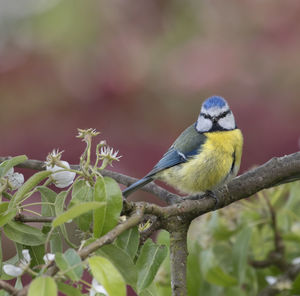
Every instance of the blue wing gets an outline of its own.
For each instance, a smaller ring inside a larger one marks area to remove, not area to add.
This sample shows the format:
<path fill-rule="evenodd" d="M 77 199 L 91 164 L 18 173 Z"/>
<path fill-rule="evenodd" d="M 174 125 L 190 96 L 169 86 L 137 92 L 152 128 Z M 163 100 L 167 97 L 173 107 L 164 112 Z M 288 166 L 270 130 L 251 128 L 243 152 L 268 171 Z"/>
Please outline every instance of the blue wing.
<path fill-rule="evenodd" d="M 159 162 L 154 166 L 153 170 L 148 173 L 147 176 L 153 176 L 157 173 L 171 167 L 178 165 L 187 161 L 194 156 L 198 154 L 201 149 L 201 147 L 206 140 L 206 136 L 197 132 L 194 127 L 194 125 L 192 125 L 183 132 L 169 149 L 163 156 Z"/>
<path fill-rule="evenodd" d="M 193 150 L 188 152 L 189 153 L 184 153 L 181 151 L 177 150 L 173 147 L 171 147 L 163 156 L 161 159 L 147 175 L 149 177 L 154 175 L 159 172 L 171 167 L 178 165 L 187 161 L 188 159 L 197 154 L 198 150 L 198 149 Z"/>
<path fill-rule="evenodd" d="M 178 165 L 187 161 L 195 155 L 198 154 L 201 149 L 201 147 L 206 140 L 206 136 L 196 131 L 194 124 L 193 124 L 184 131 L 176 140 L 173 144 L 149 173 L 143 178 L 131 185 L 123 191 L 123 196 L 126 197 L 134 191 L 152 181 L 155 174 L 164 170 L 171 167 Z"/>

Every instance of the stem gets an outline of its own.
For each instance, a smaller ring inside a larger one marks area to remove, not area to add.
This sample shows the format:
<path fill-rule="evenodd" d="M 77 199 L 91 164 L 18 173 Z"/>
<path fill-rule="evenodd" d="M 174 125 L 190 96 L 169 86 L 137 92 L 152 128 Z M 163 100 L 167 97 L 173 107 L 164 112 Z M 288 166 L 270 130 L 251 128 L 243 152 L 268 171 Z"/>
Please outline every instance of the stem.
<path fill-rule="evenodd" d="M 186 268 L 188 251 L 187 250 L 187 235 L 188 225 L 181 225 L 177 222 L 172 228 L 174 228 L 170 232 L 170 252 L 171 274 L 171 278 L 172 296 L 183 296 L 187 295 L 186 278 Z"/>
<path fill-rule="evenodd" d="M 39 205 L 54 205 L 52 206 L 56 205 L 54 203 L 46 202 L 35 202 L 33 203 L 24 204 L 23 203 L 22 208 L 30 206 Z"/>
<path fill-rule="evenodd" d="M 41 217 L 42 215 L 39 213 L 31 210 L 25 209 L 22 210 L 36 215 Z"/>

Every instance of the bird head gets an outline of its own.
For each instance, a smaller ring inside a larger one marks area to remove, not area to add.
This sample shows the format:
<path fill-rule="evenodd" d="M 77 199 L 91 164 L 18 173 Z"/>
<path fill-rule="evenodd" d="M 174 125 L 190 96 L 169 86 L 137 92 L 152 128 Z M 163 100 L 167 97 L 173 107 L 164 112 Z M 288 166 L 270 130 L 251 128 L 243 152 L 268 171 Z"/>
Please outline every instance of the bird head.
<path fill-rule="evenodd" d="M 202 133 L 203 132 L 221 131 L 228 130 L 232 130 L 236 128 L 235 120 L 233 114 L 230 109 L 228 104 L 224 98 L 219 96 L 212 96 L 207 99 L 203 102 L 202 107 L 195 126 L 197 131 Z"/>

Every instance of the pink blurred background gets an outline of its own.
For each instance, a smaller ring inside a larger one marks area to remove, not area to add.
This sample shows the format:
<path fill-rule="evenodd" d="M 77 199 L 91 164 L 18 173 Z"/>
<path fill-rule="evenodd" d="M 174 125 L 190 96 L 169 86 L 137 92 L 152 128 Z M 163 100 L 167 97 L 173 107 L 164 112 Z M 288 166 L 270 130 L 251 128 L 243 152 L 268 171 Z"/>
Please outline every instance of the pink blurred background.
<path fill-rule="evenodd" d="M 202 102 L 206 97 L 215 94 L 222 95 L 228 100 L 245 137 L 245 144 L 241 171 L 267 160 L 272 156 L 290 153 L 299 149 L 300 67 L 300 3 L 296 1 L 225 1 L 161 1 L 117 0 L 100 2 L 96 0 L 79 1 L 69 0 L 34 1 L 24 0 L 21 4 L 17 1 L 0 1 L 0 132 L 1 136 L 0 155 L 26 154 L 31 158 L 42 159 L 55 147 L 65 151 L 64 158 L 76 164 L 84 146 L 75 137 L 77 128 L 93 127 L 102 132 L 102 137 L 123 155 L 122 161 L 114 166 L 115 170 L 137 177 L 146 173 L 182 130 L 196 119 Z"/>
<path fill-rule="evenodd" d="M 25 154 L 30 158 L 43 160 L 54 147 L 65 151 L 62 157 L 72 163 L 77 163 L 85 145 L 76 138 L 77 128 L 94 128 L 102 132 L 100 139 L 104 139 L 124 156 L 112 169 L 136 177 L 141 177 L 148 172 L 181 131 L 194 122 L 199 112 L 202 101 L 207 97 L 216 94 L 224 96 L 232 106 L 238 125 L 244 133 L 245 141 L 241 172 L 266 161 L 272 157 L 299 151 L 300 99 L 300 2 L 292 0 L 280 1 L 263 1 L 253 0 L 239 1 L 155 0 L 151 1 L 129 0 L 112 0 L 108 1 L 82 0 L 12 0 L 0 2 L 0 156 Z"/>

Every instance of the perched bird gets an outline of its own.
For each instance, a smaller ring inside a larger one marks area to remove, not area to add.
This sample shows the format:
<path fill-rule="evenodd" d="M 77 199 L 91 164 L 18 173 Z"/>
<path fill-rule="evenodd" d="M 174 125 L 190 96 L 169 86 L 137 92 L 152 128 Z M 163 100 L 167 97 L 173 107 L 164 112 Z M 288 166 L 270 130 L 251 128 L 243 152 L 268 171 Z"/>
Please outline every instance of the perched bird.
<path fill-rule="evenodd" d="M 160 180 L 177 189 L 182 193 L 189 194 L 195 194 L 208 191 L 212 191 L 224 184 L 237 175 L 240 166 L 243 142 L 243 137 L 241 131 L 237 128 L 233 114 L 228 105 L 225 99 L 219 96 L 212 96 L 205 100 L 202 105 L 200 113 L 196 122 L 183 131 L 155 166 L 146 176 L 130 186 L 123 191 L 123 196 L 126 197 L 134 191 L 148 183 L 156 179 Z"/>

